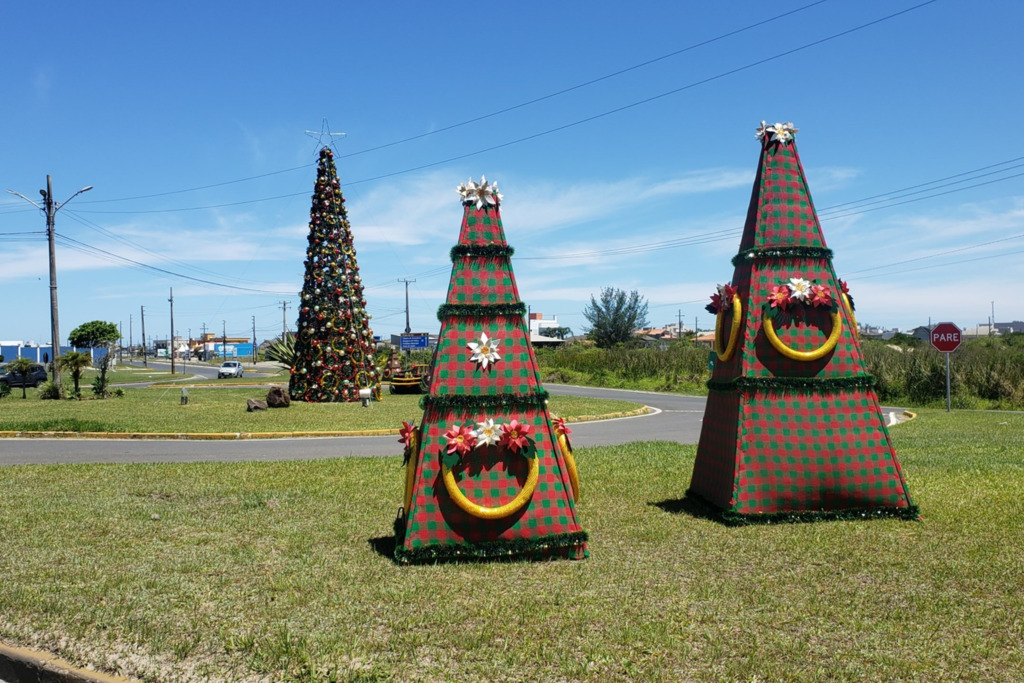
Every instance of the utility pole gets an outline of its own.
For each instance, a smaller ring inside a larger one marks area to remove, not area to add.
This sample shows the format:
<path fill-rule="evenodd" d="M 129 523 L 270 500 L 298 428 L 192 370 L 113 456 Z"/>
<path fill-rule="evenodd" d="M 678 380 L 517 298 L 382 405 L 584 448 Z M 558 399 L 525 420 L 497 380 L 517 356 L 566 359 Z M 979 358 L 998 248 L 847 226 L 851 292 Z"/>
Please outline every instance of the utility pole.
<path fill-rule="evenodd" d="M 8 189 L 8 192 L 24 199 L 41 210 L 45 211 L 46 217 L 49 261 L 51 330 L 52 380 L 59 388 L 60 384 L 60 370 L 57 362 L 60 354 L 60 341 L 58 307 L 55 254 L 55 215 L 58 210 L 76 196 L 93 188 L 89 186 L 80 189 L 62 203 L 54 202 L 52 191 L 52 176 L 47 174 L 47 189 L 38 191 L 43 198 L 43 206 L 17 192 Z"/>
<path fill-rule="evenodd" d="M 205 321 L 202 325 L 202 347 L 201 360 L 207 360 L 206 356 L 207 346 L 206 348 L 207 340 L 206 333 L 207 327 Z"/>
<path fill-rule="evenodd" d="M 140 306 L 141 320 L 142 349 L 142 354 L 144 367 L 148 368 L 148 364 L 147 355 L 145 329 L 144 306 Z"/>
<path fill-rule="evenodd" d="M 170 304 L 170 331 L 169 352 L 171 363 L 171 375 L 175 374 L 174 341 L 174 322 L 173 299 L 173 288 L 170 288 L 170 296 L 169 300 Z"/>
<path fill-rule="evenodd" d="M 682 335 L 681 309 L 678 310 L 677 329 L 677 339 L 681 341 Z"/>
<path fill-rule="evenodd" d="M 119 363 L 123 363 L 123 321 L 119 321 L 118 325 L 119 333 Z"/>
<path fill-rule="evenodd" d="M 257 358 L 256 345 L 256 334 L 255 317 L 253 314 L 252 319 L 252 361 L 255 366 Z"/>
<path fill-rule="evenodd" d="M 223 329 L 222 330 L 223 335 L 222 338 L 222 347 L 221 354 L 223 358 L 227 358 L 227 353 L 226 348 L 227 344 L 226 339 L 226 321 L 222 320 Z"/>
<path fill-rule="evenodd" d="M 286 314 L 288 303 L 286 300 L 282 300 L 282 340 L 283 342 L 287 334 L 287 319 Z"/>
<path fill-rule="evenodd" d="M 134 353 L 133 340 L 133 317 L 130 313 L 130 328 L 129 353 L 130 359 L 132 358 Z"/>
<path fill-rule="evenodd" d="M 409 307 L 409 282 L 416 282 L 415 278 L 411 280 L 407 279 L 399 279 L 396 281 L 405 283 L 405 306 L 406 322 L 405 331 L 406 335 L 411 333 Z"/>

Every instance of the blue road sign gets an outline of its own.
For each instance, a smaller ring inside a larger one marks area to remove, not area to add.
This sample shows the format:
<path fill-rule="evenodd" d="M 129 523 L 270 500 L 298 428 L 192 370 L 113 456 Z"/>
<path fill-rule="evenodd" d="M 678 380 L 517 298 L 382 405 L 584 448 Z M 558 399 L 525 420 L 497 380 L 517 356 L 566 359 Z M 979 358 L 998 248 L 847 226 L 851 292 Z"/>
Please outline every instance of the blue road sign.
<path fill-rule="evenodd" d="M 400 350 L 404 350 L 425 349 L 429 347 L 429 334 L 402 334 L 400 338 Z"/>

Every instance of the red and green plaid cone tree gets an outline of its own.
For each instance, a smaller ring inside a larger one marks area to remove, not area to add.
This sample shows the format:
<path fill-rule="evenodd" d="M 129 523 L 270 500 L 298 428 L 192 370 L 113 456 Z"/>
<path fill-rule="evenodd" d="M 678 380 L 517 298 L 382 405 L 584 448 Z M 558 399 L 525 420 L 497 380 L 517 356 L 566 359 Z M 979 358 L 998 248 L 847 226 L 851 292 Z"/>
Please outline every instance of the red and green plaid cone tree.
<path fill-rule="evenodd" d="M 917 507 L 912 502 L 861 352 L 852 305 L 844 283 L 836 277 L 797 151 L 793 124 L 760 125 L 757 136 L 763 148 L 731 284 L 720 286 L 707 309 L 716 314 L 715 363 L 689 494 L 720 509 L 726 521 L 876 516 L 917 517 Z"/>
<path fill-rule="evenodd" d="M 438 310 L 441 328 L 430 372 L 428 393 L 421 402 L 424 412 L 419 429 L 407 423 L 402 428 L 407 474 L 403 512 L 396 521 L 396 559 L 402 563 L 489 558 L 587 557 L 586 535 L 577 520 L 574 497 L 579 488 L 563 422 L 551 419 L 525 322 L 525 305 L 521 302 L 510 263 L 513 250 L 506 243 L 499 211 L 501 195 L 485 178 L 478 184 L 471 181 L 459 187 L 465 207 L 458 244 L 451 251 L 453 267 L 446 303 Z"/>
<path fill-rule="evenodd" d="M 299 306 L 298 329 L 294 344 L 295 350 L 289 385 L 289 393 L 293 399 L 311 402 L 359 401 L 359 389 L 370 389 L 376 398 L 380 399 L 380 382 L 374 362 L 374 343 L 350 226 L 331 150 L 325 147 L 321 149 L 310 215 L 308 245 L 306 253 L 304 282 Z"/>

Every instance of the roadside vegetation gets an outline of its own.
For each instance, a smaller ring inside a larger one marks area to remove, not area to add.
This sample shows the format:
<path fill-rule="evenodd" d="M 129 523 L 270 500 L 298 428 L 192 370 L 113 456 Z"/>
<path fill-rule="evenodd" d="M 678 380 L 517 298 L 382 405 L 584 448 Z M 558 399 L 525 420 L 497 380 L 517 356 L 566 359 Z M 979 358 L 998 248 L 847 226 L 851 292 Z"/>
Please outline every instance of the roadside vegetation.
<path fill-rule="evenodd" d="M 666 348 L 641 348 L 625 345 L 604 349 L 585 344 L 567 345 L 557 349 L 536 349 L 544 381 L 584 385 L 697 394 L 706 394 L 705 382 L 710 378 L 709 362 L 712 354 L 708 347 L 684 340 L 668 343 Z M 1024 333 L 970 340 L 951 356 L 951 401 L 954 408 L 1024 410 Z M 868 370 L 875 376 L 880 399 L 885 402 L 918 407 L 945 407 L 945 356 L 925 343 L 904 335 L 892 341 L 862 340 L 862 347 Z"/>
<path fill-rule="evenodd" d="M 876 520 L 732 527 L 683 511 L 680 501 L 689 483 L 696 448 L 656 442 L 576 450 L 582 485 L 580 520 L 590 536 L 588 560 L 400 567 L 391 560 L 391 524 L 402 495 L 401 457 L 357 458 L 310 462 L 25 466 L 0 468 L 0 639 L 147 681 L 542 680 L 623 681 L 1017 680 L 1024 669 L 1024 467 L 1020 460 L 1024 415 L 927 410 L 891 432 L 923 521 Z"/>

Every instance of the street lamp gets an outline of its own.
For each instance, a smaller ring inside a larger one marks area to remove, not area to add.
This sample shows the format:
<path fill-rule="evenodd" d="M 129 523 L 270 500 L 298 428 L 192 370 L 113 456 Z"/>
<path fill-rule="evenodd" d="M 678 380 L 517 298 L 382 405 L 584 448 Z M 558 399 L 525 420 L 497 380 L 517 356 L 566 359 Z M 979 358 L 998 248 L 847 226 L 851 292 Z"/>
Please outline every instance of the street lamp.
<path fill-rule="evenodd" d="M 47 174 L 47 189 L 38 191 L 43 198 L 42 206 L 25 196 L 12 190 L 7 191 L 24 199 L 46 213 L 49 260 L 51 323 L 52 380 L 56 385 L 60 387 L 60 371 L 57 361 L 60 354 L 60 340 L 56 273 L 55 252 L 55 215 L 58 210 L 78 195 L 93 189 L 93 186 L 87 186 L 77 191 L 61 204 L 53 200 L 51 175 Z"/>

